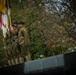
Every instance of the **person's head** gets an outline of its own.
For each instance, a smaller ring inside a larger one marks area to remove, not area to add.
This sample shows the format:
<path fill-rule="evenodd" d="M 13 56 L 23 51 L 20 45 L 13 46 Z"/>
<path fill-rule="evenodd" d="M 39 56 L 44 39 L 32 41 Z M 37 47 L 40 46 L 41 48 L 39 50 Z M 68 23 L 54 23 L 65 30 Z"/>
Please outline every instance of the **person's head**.
<path fill-rule="evenodd" d="M 14 27 L 14 24 L 12 24 L 12 27 Z"/>
<path fill-rule="evenodd" d="M 11 27 L 8 27 L 7 30 L 8 33 L 11 29 Z"/>
<path fill-rule="evenodd" d="M 18 22 L 18 26 L 19 28 L 23 27 L 24 23 L 25 22 L 20 21 Z"/>
<path fill-rule="evenodd" d="M 18 25 L 17 21 L 12 24 L 13 27 L 17 27 L 17 23 Z"/>

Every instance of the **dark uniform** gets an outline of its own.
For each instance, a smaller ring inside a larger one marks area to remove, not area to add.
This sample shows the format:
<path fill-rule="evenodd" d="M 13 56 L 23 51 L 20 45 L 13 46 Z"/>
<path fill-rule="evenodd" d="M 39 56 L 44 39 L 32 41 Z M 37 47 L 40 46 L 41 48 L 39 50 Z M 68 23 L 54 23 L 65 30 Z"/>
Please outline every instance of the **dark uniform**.
<path fill-rule="evenodd" d="M 17 57 L 18 49 L 17 45 L 18 41 L 18 29 L 17 25 L 13 25 L 18 23 L 16 22 L 11 26 L 13 26 L 13 30 L 11 30 L 11 37 L 12 47 L 14 55 L 12 56 Z"/>
<path fill-rule="evenodd" d="M 18 37 L 19 40 L 18 40 L 21 50 L 21 56 L 26 58 L 26 61 L 30 61 L 31 60 L 30 56 L 30 52 L 28 47 L 29 43 L 29 40 L 27 30 L 23 25 L 24 23 L 23 22 L 19 22 L 18 25 L 19 28 Z"/>

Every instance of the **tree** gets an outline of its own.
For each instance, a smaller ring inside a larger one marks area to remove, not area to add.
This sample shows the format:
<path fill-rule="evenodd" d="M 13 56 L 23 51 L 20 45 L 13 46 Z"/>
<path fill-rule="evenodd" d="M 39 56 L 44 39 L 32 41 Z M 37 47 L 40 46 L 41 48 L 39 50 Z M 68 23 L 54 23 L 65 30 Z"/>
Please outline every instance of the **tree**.
<path fill-rule="evenodd" d="M 22 0 L 22 2 L 20 2 L 17 0 L 11 0 L 10 3 L 10 4 L 12 8 L 11 14 L 12 18 L 12 22 L 19 20 L 23 20 L 25 23 L 25 27 L 27 27 L 29 35 L 30 41 L 30 50 L 32 54 L 32 59 L 38 59 L 41 54 L 46 56 L 50 56 L 55 55 L 62 53 L 64 53 L 66 49 L 72 46 L 75 46 L 75 39 L 73 39 L 75 29 L 72 28 L 75 28 L 75 22 L 74 24 L 75 16 L 74 17 L 73 12 L 69 9 L 71 9 L 69 0 L 68 1 L 67 3 L 67 0 Z"/>

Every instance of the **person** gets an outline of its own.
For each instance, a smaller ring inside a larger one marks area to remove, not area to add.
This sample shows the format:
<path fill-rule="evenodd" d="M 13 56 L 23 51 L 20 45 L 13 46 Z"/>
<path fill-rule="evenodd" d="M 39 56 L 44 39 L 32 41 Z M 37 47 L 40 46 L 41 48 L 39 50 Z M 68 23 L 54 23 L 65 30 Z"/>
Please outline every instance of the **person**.
<path fill-rule="evenodd" d="M 11 35 L 12 48 L 12 50 L 13 56 L 16 62 L 17 65 L 19 62 L 18 58 L 19 54 L 19 49 L 17 45 L 18 41 L 18 30 L 17 21 L 12 24 Z"/>
<path fill-rule="evenodd" d="M 12 57 L 12 52 L 11 54 L 12 49 L 11 45 L 11 41 L 10 38 L 11 40 L 10 33 L 10 26 L 7 30 L 6 34 L 6 38 L 3 38 L 4 45 L 5 55 L 8 60 L 10 60 Z M 9 65 L 11 64 L 11 61 L 8 61 Z"/>
<path fill-rule="evenodd" d="M 18 31 L 17 22 L 14 22 L 12 25 L 13 30 L 12 28 L 11 31 L 11 37 L 12 47 L 14 52 L 14 56 L 18 55 L 17 54 L 17 50 L 18 52 L 17 48 L 18 36 Z"/>
<path fill-rule="evenodd" d="M 21 56 L 24 57 L 26 59 L 26 61 L 30 61 L 31 60 L 30 51 L 29 51 L 29 37 L 28 37 L 27 29 L 24 27 L 24 22 L 20 21 L 18 23 L 19 32 L 18 32 L 18 43 L 19 43 L 21 50 Z M 24 61 L 25 61 L 25 60 Z"/>

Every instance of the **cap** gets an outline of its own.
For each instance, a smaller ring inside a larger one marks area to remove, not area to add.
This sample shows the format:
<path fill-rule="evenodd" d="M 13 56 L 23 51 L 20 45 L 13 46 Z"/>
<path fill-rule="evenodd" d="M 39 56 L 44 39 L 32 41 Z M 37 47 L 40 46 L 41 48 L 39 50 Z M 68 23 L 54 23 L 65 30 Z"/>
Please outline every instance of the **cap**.
<path fill-rule="evenodd" d="M 14 24 L 11 25 L 14 26 Z"/>
<path fill-rule="evenodd" d="M 12 23 L 14 24 L 12 25 L 17 24 L 19 23 L 16 21 Z"/>
<path fill-rule="evenodd" d="M 20 21 L 19 20 L 18 24 L 24 24 L 24 22 Z"/>

